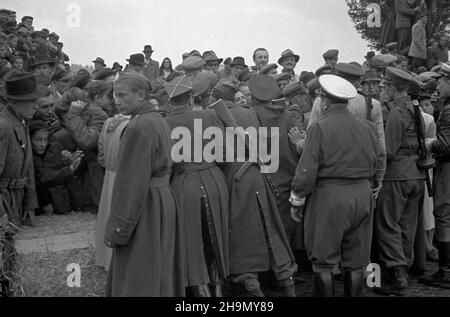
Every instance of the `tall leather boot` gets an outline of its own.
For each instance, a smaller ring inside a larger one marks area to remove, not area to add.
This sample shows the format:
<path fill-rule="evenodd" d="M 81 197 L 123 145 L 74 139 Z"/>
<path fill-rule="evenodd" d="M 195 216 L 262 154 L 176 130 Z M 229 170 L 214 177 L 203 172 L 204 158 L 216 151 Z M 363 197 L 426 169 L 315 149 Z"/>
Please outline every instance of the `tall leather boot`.
<path fill-rule="evenodd" d="M 211 294 L 210 290 L 208 285 L 200 285 L 198 286 L 194 286 L 190 287 L 190 289 L 192 297 L 212 297 Z"/>
<path fill-rule="evenodd" d="M 345 297 L 361 297 L 362 295 L 362 289 L 364 276 L 362 271 L 345 271 L 344 278 L 344 293 Z"/>
<path fill-rule="evenodd" d="M 408 279 L 407 268 L 404 266 L 396 266 L 388 269 L 388 273 L 383 278 L 382 274 L 381 288 L 374 288 L 374 292 L 383 295 L 387 296 L 391 295 L 400 296 L 405 296 L 408 291 Z"/>
<path fill-rule="evenodd" d="M 437 272 L 430 276 L 419 280 L 419 284 L 420 283 L 431 286 L 439 287 L 441 288 L 450 289 L 450 242 L 438 242 L 439 258 L 439 268 Z"/>
<path fill-rule="evenodd" d="M 332 272 L 328 272 L 324 273 L 315 273 L 315 297 L 334 297 L 335 295 L 335 286 L 334 277 Z"/>

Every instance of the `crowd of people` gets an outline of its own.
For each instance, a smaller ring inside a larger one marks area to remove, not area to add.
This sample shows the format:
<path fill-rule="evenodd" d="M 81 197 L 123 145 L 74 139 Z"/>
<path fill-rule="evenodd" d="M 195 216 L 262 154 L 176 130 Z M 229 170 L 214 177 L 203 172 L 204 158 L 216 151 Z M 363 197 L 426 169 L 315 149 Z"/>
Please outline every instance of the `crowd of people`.
<path fill-rule="evenodd" d="M 302 272 L 308 265 L 315 272 L 316 296 L 335 296 L 335 279 L 343 277 L 346 296 L 361 296 L 365 268 L 370 263 L 380 263 L 383 271 L 382 286 L 374 290 L 385 295 L 406 295 L 410 275 L 421 276 L 420 283 L 450 289 L 450 68 L 448 52 L 430 64 L 419 61 L 411 54 L 402 55 L 398 45 L 389 45 L 383 54 L 368 52 L 364 62 L 340 62 L 338 49 L 331 49 L 323 54 L 324 64 L 314 71 L 295 72 L 300 56 L 287 48 L 274 64 L 267 50 L 260 47 L 253 52 L 253 66 L 248 65 L 243 57 L 219 58 L 214 51 L 184 53 L 178 67 L 167 57 L 160 64 L 152 59 L 153 47 L 145 44 L 143 52 L 130 55 L 125 70 L 117 61 L 109 69 L 102 57 L 95 58 L 93 74 L 85 70 L 72 73 L 58 36 L 46 29 L 34 31 L 32 17 L 26 16 L 17 24 L 15 11 L 0 9 L 0 225 L 36 226 L 39 215 L 65 214 L 75 210 L 97 214 L 96 243 L 96 264 L 108 271 L 106 293 L 111 296 L 170 296 L 221 297 L 226 282 L 232 285 L 232 294 L 259 297 L 265 296 L 262 274 L 269 271 L 273 273 L 265 283 L 279 290 L 283 296 L 296 297 L 295 285 L 302 283 Z M 181 160 L 174 160 L 175 144 L 182 137 L 174 132 L 181 127 L 195 136 L 199 119 L 203 136 L 212 128 L 224 131 L 230 127 L 267 128 L 268 148 L 278 152 L 279 168 L 274 172 L 262 172 L 269 163 L 259 158 L 253 162 L 249 136 L 236 132 L 235 138 L 245 142 L 244 161 L 236 157 L 235 144 L 222 139 L 223 150 L 216 149 L 213 161 L 197 156 L 210 146 L 211 139 L 184 142 L 194 150 L 178 149 Z M 427 261 L 439 261 L 439 270 L 431 276 L 423 277 Z M 447 50 L 450 38 L 443 36 L 438 40 L 441 49 Z M 417 9 L 416 23 L 426 24 L 426 15 Z"/>

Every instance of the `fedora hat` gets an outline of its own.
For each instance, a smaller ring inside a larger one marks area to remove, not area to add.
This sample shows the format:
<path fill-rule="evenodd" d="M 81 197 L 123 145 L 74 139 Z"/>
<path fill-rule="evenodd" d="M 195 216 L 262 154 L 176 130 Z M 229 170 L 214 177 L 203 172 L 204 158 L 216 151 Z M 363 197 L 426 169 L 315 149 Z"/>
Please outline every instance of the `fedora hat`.
<path fill-rule="evenodd" d="M 283 62 L 285 58 L 290 57 L 294 57 L 296 61 L 296 63 L 300 60 L 300 56 L 295 54 L 294 53 L 292 50 L 288 49 L 284 51 L 283 51 L 280 58 L 279 57 L 278 64 L 282 65 Z"/>
<path fill-rule="evenodd" d="M 231 67 L 236 66 L 241 66 L 245 68 L 249 67 L 245 64 L 245 59 L 242 57 L 238 56 L 238 57 L 233 58 L 232 62 L 230 64 Z"/>
<path fill-rule="evenodd" d="M 130 55 L 130 58 L 126 60 L 132 65 L 143 66 L 145 65 L 145 58 L 143 54 L 139 53 L 135 54 Z"/>
<path fill-rule="evenodd" d="M 220 64 L 223 62 L 223 58 L 218 58 L 214 51 L 205 51 L 203 54 L 203 60 L 204 58 L 205 62 L 218 61 L 219 65 Z"/>
<path fill-rule="evenodd" d="M 36 77 L 31 73 L 24 72 L 11 75 L 5 82 L 5 91 L 3 97 L 13 100 L 24 101 L 31 100 L 35 100 L 39 98 L 37 91 Z"/>
<path fill-rule="evenodd" d="M 148 52 L 154 52 L 154 50 L 153 50 L 151 45 L 145 45 L 143 52 L 145 53 Z"/>
<path fill-rule="evenodd" d="M 104 59 L 100 57 L 98 57 L 93 61 L 91 62 L 95 63 L 99 63 L 106 67 L 106 65 Z"/>

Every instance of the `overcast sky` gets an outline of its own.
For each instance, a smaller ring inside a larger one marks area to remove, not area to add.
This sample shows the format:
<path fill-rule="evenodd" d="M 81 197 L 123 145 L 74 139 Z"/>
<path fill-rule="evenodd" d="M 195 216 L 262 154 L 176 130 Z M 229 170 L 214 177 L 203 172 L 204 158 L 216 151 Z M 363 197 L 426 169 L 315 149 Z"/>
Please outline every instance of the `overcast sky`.
<path fill-rule="evenodd" d="M 47 28 L 61 36 L 60 41 L 64 42 L 64 50 L 71 58 L 72 63 L 87 65 L 99 55 L 104 58 L 108 66 L 117 61 L 124 66 L 130 54 L 141 52 L 145 44 L 152 44 L 154 51 L 153 58 L 161 62 L 164 57 L 170 57 L 174 65 L 180 64 L 182 53 L 196 49 L 200 51 L 213 50 L 221 57 L 244 56 L 248 65 L 252 65 L 252 55 L 255 48 L 264 47 L 268 49 L 271 61 L 276 63 L 283 50 L 289 48 L 302 57 L 296 71 L 310 70 L 314 71 L 323 64 L 322 53 L 331 48 L 338 48 L 340 52 L 340 60 L 344 62 L 357 61 L 362 63 L 368 49 L 367 44 L 354 29 L 347 12 L 347 7 L 344 0 L 322 0 L 318 1 L 302 0 L 130 0 L 111 0 L 107 1 L 93 0 L 42 0 L 36 1 L 26 0 L 2 0 L 0 6 L 17 11 L 18 21 L 24 15 L 30 15 L 35 17 L 34 25 L 36 29 Z M 72 21 L 68 9 L 73 3 L 78 5 L 81 10 L 79 27 L 69 25 L 68 20 Z"/>

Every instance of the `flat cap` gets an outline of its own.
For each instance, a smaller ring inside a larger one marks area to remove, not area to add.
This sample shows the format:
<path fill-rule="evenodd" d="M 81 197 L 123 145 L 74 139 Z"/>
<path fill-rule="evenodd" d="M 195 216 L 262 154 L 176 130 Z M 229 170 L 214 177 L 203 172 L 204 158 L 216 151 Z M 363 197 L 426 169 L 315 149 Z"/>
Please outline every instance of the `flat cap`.
<path fill-rule="evenodd" d="M 337 75 L 341 76 L 345 78 L 351 78 L 360 77 L 364 76 L 365 73 L 362 67 L 356 64 L 348 63 L 338 63 L 335 67 L 336 72 L 337 70 Z"/>
<path fill-rule="evenodd" d="M 253 97 L 259 100 L 264 101 L 269 101 L 276 98 L 280 95 L 280 90 L 277 81 L 273 78 L 267 75 L 258 74 L 252 77 L 249 81 L 249 89 Z"/>
<path fill-rule="evenodd" d="M 292 82 L 294 83 L 290 83 L 283 88 L 282 91 L 283 96 L 288 97 L 293 97 L 299 95 L 308 94 L 309 92 L 309 90 L 304 86 L 302 82 Z"/>
<path fill-rule="evenodd" d="M 310 95 L 315 95 L 316 91 L 319 89 L 320 89 L 319 77 L 315 77 L 315 78 L 308 82 L 306 86 L 310 93 Z"/>
<path fill-rule="evenodd" d="M 183 60 L 182 65 L 183 69 L 186 71 L 198 70 L 202 68 L 204 66 L 205 62 L 205 60 L 200 56 L 194 56 L 190 55 Z"/>
<path fill-rule="evenodd" d="M 348 100 L 357 97 L 357 91 L 355 87 L 348 81 L 341 77 L 335 75 L 327 74 L 319 77 L 319 81 L 320 85 L 324 92 L 333 97 L 342 100 Z"/>
<path fill-rule="evenodd" d="M 384 79 L 387 83 L 391 83 L 395 85 L 401 85 L 408 84 L 415 79 L 408 73 L 400 69 L 392 67 L 387 67 L 386 70 L 386 74 Z"/>
<path fill-rule="evenodd" d="M 338 56 L 339 52 L 339 50 L 335 49 L 331 49 L 327 51 L 322 55 L 324 59 L 328 59 L 333 58 Z"/>
<path fill-rule="evenodd" d="M 184 94 L 189 92 L 193 90 L 192 82 L 190 78 L 189 77 L 184 75 L 184 76 L 177 77 L 173 79 L 173 80 L 169 82 L 164 84 L 164 86 L 166 90 L 169 97 L 169 98 L 173 98 Z"/>

